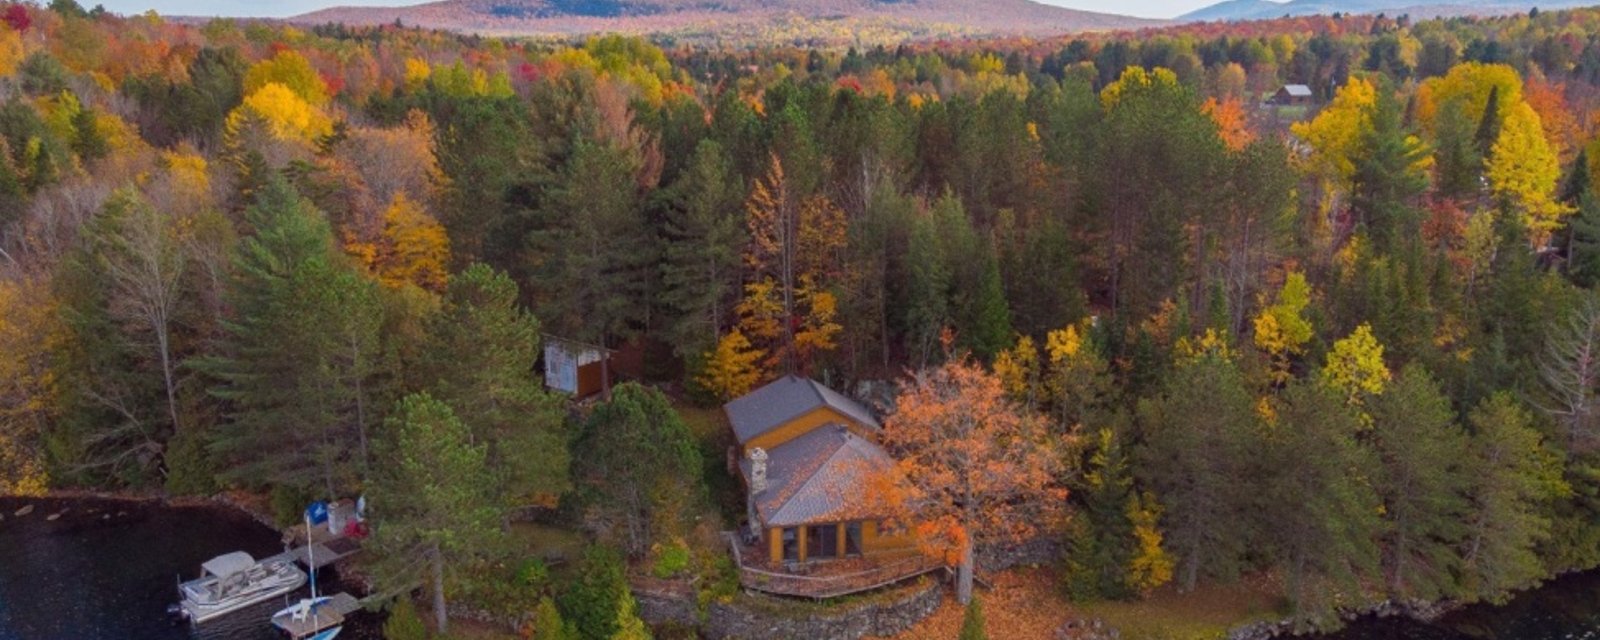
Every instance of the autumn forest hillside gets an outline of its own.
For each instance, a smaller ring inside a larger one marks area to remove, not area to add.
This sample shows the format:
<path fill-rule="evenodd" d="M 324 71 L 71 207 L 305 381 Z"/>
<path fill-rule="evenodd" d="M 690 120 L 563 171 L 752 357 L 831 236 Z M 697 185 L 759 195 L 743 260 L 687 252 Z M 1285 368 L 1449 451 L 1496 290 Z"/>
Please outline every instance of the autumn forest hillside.
<path fill-rule="evenodd" d="M 1419 22 L 1378 16 L 1311 17 L 1053 37 L 965 38 L 855 47 L 713 47 L 613 35 L 569 40 L 498 39 L 397 25 L 305 27 L 253 21 L 180 24 L 155 15 L 119 17 L 60 1 L 0 4 L 0 494 L 86 489 L 192 496 L 228 491 L 264 497 L 290 523 L 308 499 L 366 494 L 380 519 L 371 548 L 379 581 L 402 585 L 437 570 L 439 593 L 599 640 L 635 626 L 624 573 L 680 580 L 706 604 L 739 592 L 723 538 L 746 511 L 725 461 L 731 437 L 715 408 L 789 372 L 809 376 L 878 410 L 899 475 L 879 491 L 939 558 L 1040 536 L 1058 544 L 1052 579 L 1072 601 L 1129 600 L 1249 579 L 1272 586 L 1278 612 L 1305 627 L 1333 624 L 1338 610 L 1380 600 L 1498 599 L 1560 571 L 1600 565 L 1600 191 L 1600 9 Z M 578 406 L 544 388 L 537 365 L 548 335 L 619 350 L 640 363 L 604 397 Z M 572 575 L 550 571 L 502 534 L 530 506 L 561 534 L 596 543 Z M 1309 87 L 1309 96 L 1270 100 L 1286 83 Z"/>
<path fill-rule="evenodd" d="M 601 33 L 656 34 L 687 41 L 738 42 L 754 46 L 791 42 L 859 43 L 892 40 L 993 35 L 1047 35 L 1070 32 L 1136 28 L 1157 25 L 1159 21 L 1069 9 L 1028 0 L 777 0 L 579 0 L 447 0 L 411 7 L 334 7 L 291 18 L 293 22 L 309 25 L 329 23 L 370 26 L 394 23 L 468 33 L 521 36 Z"/>

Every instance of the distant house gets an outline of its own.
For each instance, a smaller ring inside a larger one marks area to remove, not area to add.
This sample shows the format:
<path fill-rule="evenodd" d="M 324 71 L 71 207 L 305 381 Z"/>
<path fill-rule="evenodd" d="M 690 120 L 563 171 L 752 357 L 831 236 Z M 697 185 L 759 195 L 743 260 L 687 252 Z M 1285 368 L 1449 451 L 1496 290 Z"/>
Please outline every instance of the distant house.
<path fill-rule="evenodd" d="M 544 374 L 545 384 L 548 388 L 566 393 L 578 400 L 603 392 L 610 387 L 612 375 L 610 368 L 611 350 L 598 346 L 547 335 L 544 338 Z"/>
<path fill-rule="evenodd" d="M 1313 92 L 1309 86 L 1301 84 L 1289 84 L 1282 87 L 1267 100 L 1267 104 L 1279 106 L 1300 105 L 1309 105 L 1313 99 Z"/>
<path fill-rule="evenodd" d="M 765 555 L 771 567 L 845 558 L 865 558 L 913 549 L 915 541 L 903 530 L 886 525 L 867 497 L 869 478 L 879 472 L 892 472 L 895 462 L 876 440 L 883 429 L 871 412 L 856 402 L 812 380 L 789 375 L 726 404 L 724 409 L 738 442 L 738 470 L 747 490 L 749 520 L 759 540 L 757 555 Z"/>

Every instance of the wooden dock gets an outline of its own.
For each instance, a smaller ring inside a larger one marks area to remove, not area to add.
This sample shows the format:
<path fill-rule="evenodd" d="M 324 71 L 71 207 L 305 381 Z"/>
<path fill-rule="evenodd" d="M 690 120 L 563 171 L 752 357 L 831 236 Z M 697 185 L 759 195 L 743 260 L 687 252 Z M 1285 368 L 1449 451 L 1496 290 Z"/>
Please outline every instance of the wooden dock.
<path fill-rule="evenodd" d="M 327 604 L 317 608 L 312 614 L 304 618 L 297 619 L 291 616 L 284 616 L 273 619 L 273 624 L 294 639 L 310 638 L 321 632 L 343 624 L 345 617 L 362 608 L 361 602 L 349 594 L 342 592 L 329 596 L 330 600 Z"/>
<path fill-rule="evenodd" d="M 314 571 L 335 563 L 360 551 L 360 543 L 350 538 L 340 537 L 324 542 L 317 542 L 310 546 L 296 547 L 263 560 L 263 562 L 279 560 L 291 560 Z M 315 559 L 315 566 L 312 566 L 311 559 Z"/>

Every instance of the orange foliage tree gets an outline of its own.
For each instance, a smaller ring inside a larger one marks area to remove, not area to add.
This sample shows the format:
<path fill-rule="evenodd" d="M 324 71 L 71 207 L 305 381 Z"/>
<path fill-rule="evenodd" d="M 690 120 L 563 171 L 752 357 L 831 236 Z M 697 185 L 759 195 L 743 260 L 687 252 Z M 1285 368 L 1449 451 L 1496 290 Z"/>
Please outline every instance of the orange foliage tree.
<path fill-rule="evenodd" d="M 883 440 L 899 459 L 896 477 L 885 484 L 889 503 L 902 510 L 903 517 L 914 523 L 919 543 L 925 552 L 959 565 L 958 597 L 963 603 L 971 599 L 974 549 L 978 542 L 1005 542 L 1027 538 L 1048 524 L 1065 504 L 1066 490 L 1058 482 L 1061 459 L 1040 418 L 1024 412 L 1008 397 L 998 377 L 964 357 L 951 357 L 941 366 L 916 373 L 903 388 L 885 425 Z"/>

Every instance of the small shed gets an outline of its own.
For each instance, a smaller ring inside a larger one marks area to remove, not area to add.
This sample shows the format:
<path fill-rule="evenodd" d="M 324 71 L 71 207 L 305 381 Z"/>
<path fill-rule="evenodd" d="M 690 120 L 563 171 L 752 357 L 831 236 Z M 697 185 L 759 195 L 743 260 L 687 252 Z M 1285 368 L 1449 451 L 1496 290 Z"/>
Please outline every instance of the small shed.
<path fill-rule="evenodd" d="M 544 338 L 544 371 L 545 383 L 548 388 L 564 392 L 579 399 L 600 393 L 608 389 L 611 383 L 610 362 L 612 351 L 604 347 L 547 335 Z"/>
<path fill-rule="evenodd" d="M 1289 84 L 1282 87 L 1267 100 L 1268 105 L 1303 105 L 1310 104 L 1313 98 L 1313 92 L 1309 86 L 1301 84 Z"/>

